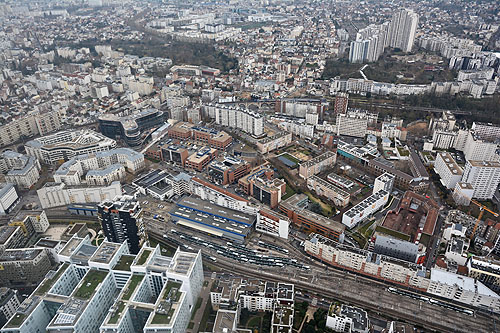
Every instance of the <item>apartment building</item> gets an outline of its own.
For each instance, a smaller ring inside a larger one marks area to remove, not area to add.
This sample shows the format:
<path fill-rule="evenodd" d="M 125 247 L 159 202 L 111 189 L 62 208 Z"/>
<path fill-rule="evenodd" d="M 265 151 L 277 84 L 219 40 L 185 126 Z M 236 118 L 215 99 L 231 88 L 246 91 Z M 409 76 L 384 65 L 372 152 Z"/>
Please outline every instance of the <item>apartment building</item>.
<path fill-rule="evenodd" d="M 436 157 L 434 165 L 434 169 L 441 178 L 441 182 L 443 186 L 449 189 L 454 189 L 457 183 L 461 181 L 463 173 L 462 169 L 458 165 L 450 154 L 446 152 L 439 152 Z"/>
<path fill-rule="evenodd" d="M 14 314 L 19 307 L 21 303 L 17 290 L 9 289 L 11 288 L 1 287 L 0 290 L 0 326 L 3 326 Z"/>
<path fill-rule="evenodd" d="M 160 147 L 161 151 L 161 159 L 164 161 L 168 161 L 184 167 L 185 166 L 185 162 L 189 155 L 189 153 L 187 149 L 182 147 L 178 145 L 170 144 L 166 145 L 164 145 Z"/>
<path fill-rule="evenodd" d="M 211 118 L 215 118 L 217 124 L 241 130 L 253 136 L 258 137 L 264 134 L 264 118 L 261 114 L 246 109 L 218 104 L 214 105 L 210 104 L 204 106 L 206 112 Z"/>
<path fill-rule="evenodd" d="M 122 243 L 126 242 L 130 253 L 137 254 L 145 238 L 144 227 L 142 220 L 142 210 L 139 204 L 132 196 L 117 196 L 111 200 L 107 200 L 102 202 L 97 205 L 98 212 L 97 215 L 107 240 L 116 243 Z"/>
<path fill-rule="evenodd" d="M 60 129 L 61 125 L 59 112 L 54 111 L 43 113 L 33 113 L 23 117 L 9 121 L 4 125 L 0 126 L 0 146 L 6 146 L 14 143 L 22 137 L 32 137 L 38 135 L 46 135 L 49 133 Z"/>
<path fill-rule="evenodd" d="M 6 225 L 0 227 L 0 253 L 3 253 L 4 250 L 9 249 L 21 248 L 25 246 L 27 240 L 26 235 L 23 230 L 20 226 L 10 226 Z"/>
<path fill-rule="evenodd" d="M 116 196 L 122 194 L 122 188 L 120 182 L 114 181 L 109 186 L 69 186 L 63 183 L 48 182 L 40 189 L 37 192 L 39 198 L 43 209 L 68 205 L 73 204 L 98 203 L 104 200 L 111 200 Z"/>
<path fill-rule="evenodd" d="M 256 144 L 257 148 L 261 154 L 265 154 L 280 148 L 285 147 L 292 142 L 292 134 L 286 131 L 282 131 L 271 136 L 266 137 L 262 139 L 258 140 Z"/>
<path fill-rule="evenodd" d="M 487 200 L 492 198 L 500 182 L 500 163 L 495 161 L 473 160 L 467 160 L 461 182 L 470 184 L 474 190 L 473 198 L 481 200 Z"/>
<path fill-rule="evenodd" d="M 107 151 L 75 156 L 62 164 L 54 174 L 54 178 L 55 182 L 64 183 L 68 185 L 80 185 L 84 176 L 88 185 L 108 185 L 114 181 L 123 179 L 125 176 L 125 167 L 130 173 L 135 173 L 141 170 L 145 167 L 144 155 L 128 148 L 117 148 Z"/>
<path fill-rule="evenodd" d="M 23 287 L 36 286 L 40 283 L 51 268 L 51 263 L 47 253 L 44 249 L 38 248 L 17 248 L 15 249 L 6 249 L 0 256 L 0 265 L 2 268 L 2 274 L 0 274 L 0 285 L 7 287 Z"/>
<path fill-rule="evenodd" d="M 299 166 L 299 176 L 304 179 L 307 179 L 313 175 L 315 175 L 331 167 L 335 164 L 337 156 L 335 152 L 329 151 L 320 155 L 312 159 L 302 163 Z"/>
<path fill-rule="evenodd" d="M 318 195 L 323 196 L 334 202 L 335 205 L 339 207 L 345 207 L 349 204 L 350 198 L 350 193 L 327 181 L 315 175 L 307 178 L 307 187 Z"/>
<path fill-rule="evenodd" d="M 116 148 L 116 141 L 90 130 L 81 130 L 79 131 L 64 131 L 32 140 L 26 143 L 25 147 L 27 155 L 35 157 L 41 162 L 47 164 L 54 164 L 61 161 L 67 161 L 75 156 L 106 151 Z"/>
<path fill-rule="evenodd" d="M 3 183 L 5 184 L 0 183 L 0 215 L 4 215 L 7 214 L 19 203 L 20 199 L 16 190 L 12 183 Z"/>
<path fill-rule="evenodd" d="M 345 212 L 342 217 L 342 224 L 351 229 L 364 220 L 368 218 L 374 213 L 384 206 L 387 202 L 389 198 L 389 192 L 382 189 L 380 189 L 356 205 Z"/>
<path fill-rule="evenodd" d="M 5 181 L 16 185 L 21 188 L 27 189 L 34 185 L 39 180 L 41 167 L 40 164 L 36 158 L 27 156 L 13 151 L 7 150 L 0 155 L 0 171 L 5 174 Z"/>
<path fill-rule="evenodd" d="M 469 131 L 465 145 L 463 151 L 466 160 L 478 160 L 491 161 L 498 160 L 498 154 L 496 153 L 498 146 L 495 142 L 486 140 L 482 138 L 474 132 Z"/>
<path fill-rule="evenodd" d="M 338 113 L 336 117 L 336 123 L 337 135 L 344 135 L 364 138 L 367 132 L 367 129 L 370 118 L 370 114 L 366 111 L 356 110 L 348 110 L 347 113 Z"/>
<path fill-rule="evenodd" d="M 217 155 L 217 150 L 213 148 L 207 147 L 203 147 L 188 157 L 185 162 L 185 167 L 196 170 L 200 172 L 204 170 L 208 165 Z"/>

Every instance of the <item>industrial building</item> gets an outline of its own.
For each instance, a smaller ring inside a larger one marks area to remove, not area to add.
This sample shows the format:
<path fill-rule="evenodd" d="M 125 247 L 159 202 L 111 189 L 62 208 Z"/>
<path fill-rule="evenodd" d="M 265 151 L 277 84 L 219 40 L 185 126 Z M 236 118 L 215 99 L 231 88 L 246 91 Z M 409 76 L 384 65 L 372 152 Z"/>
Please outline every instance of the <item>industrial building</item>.
<path fill-rule="evenodd" d="M 179 224 L 220 237 L 222 237 L 239 242 L 243 242 L 250 233 L 255 221 L 256 217 L 237 211 L 215 205 L 207 201 L 192 197 L 187 197 L 182 199 L 177 203 L 177 207 L 170 211 L 170 215 L 173 222 Z"/>

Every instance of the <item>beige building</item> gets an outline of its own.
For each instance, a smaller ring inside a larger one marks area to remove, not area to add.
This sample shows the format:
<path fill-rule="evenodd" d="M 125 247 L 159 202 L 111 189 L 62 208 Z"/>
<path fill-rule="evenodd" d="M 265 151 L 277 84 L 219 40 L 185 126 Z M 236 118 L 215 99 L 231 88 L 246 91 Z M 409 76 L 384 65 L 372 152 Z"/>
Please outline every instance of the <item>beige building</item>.
<path fill-rule="evenodd" d="M 312 159 L 308 161 L 304 162 L 299 165 L 299 174 L 302 179 L 307 179 L 313 175 L 317 174 L 333 166 L 336 161 L 336 152 L 329 151 Z"/>

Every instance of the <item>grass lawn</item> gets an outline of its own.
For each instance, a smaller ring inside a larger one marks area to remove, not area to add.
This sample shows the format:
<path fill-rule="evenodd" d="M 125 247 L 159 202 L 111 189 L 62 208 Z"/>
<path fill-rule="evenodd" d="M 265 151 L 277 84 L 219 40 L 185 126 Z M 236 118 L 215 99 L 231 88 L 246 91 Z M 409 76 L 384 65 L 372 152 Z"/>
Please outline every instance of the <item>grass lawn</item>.
<path fill-rule="evenodd" d="M 287 183 L 286 190 L 285 194 L 282 196 L 282 200 L 286 200 L 287 199 L 296 193 Z"/>
<path fill-rule="evenodd" d="M 378 232 L 380 232 L 397 238 L 400 239 L 408 241 L 410 240 L 410 236 L 384 227 L 382 226 L 377 226 L 375 230 Z"/>
<path fill-rule="evenodd" d="M 90 270 L 85 276 L 83 281 L 80 287 L 73 296 L 83 299 L 89 299 L 98 286 L 105 278 L 108 274 L 108 272 L 95 270 Z"/>
<path fill-rule="evenodd" d="M 192 312 L 192 315 L 190 320 L 193 320 L 196 314 L 196 313 L 201 306 L 203 299 L 202 297 L 198 297 L 197 301 L 194 308 Z"/>
<path fill-rule="evenodd" d="M 162 255 L 168 256 L 170 257 L 174 255 L 176 251 L 176 248 L 159 242 L 154 238 L 153 237 L 149 237 L 149 243 L 151 247 L 156 247 L 159 243 Z"/>
<path fill-rule="evenodd" d="M 409 151 L 403 148 L 399 147 L 397 147 L 398 153 L 399 151 L 400 156 L 409 156 L 410 152 L 409 154 Z"/>
<path fill-rule="evenodd" d="M 254 316 L 249 319 L 246 325 L 246 328 L 251 329 L 255 329 L 260 330 L 262 319 L 262 317 L 260 316 Z"/>
<path fill-rule="evenodd" d="M 293 162 L 298 164 L 299 162 L 300 164 L 300 160 L 296 158 L 290 154 L 289 153 L 285 153 L 282 155 L 281 156 Z"/>
<path fill-rule="evenodd" d="M 145 264 L 151 253 L 151 251 L 149 250 L 144 250 L 141 256 L 137 262 L 137 265 L 141 265 Z"/>
<path fill-rule="evenodd" d="M 210 316 L 213 311 L 210 299 L 209 299 L 205 308 L 202 318 L 200 322 L 199 330 L 200 332 L 204 332 L 207 331 L 207 324 Z"/>
<path fill-rule="evenodd" d="M 329 205 L 325 203 L 319 199 L 315 197 L 309 192 L 305 192 L 305 193 L 309 198 L 311 201 L 316 202 L 320 205 L 323 211 L 323 214 L 326 216 L 331 216 L 333 212 L 333 208 Z"/>
<path fill-rule="evenodd" d="M 133 275 L 127 289 L 126 293 L 124 293 L 123 298 L 125 300 L 129 300 L 135 290 L 140 282 L 143 280 L 144 276 L 145 275 Z"/>
<path fill-rule="evenodd" d="M 367 233 L 370 229 L 370 228 L 373 224 L 376 221 L 374 220 L 367 223 L 360 228 L 359 228 L 358 232 L 362 235 L 368 238 L 370 235 L 367 235 Z M 369 233 L 371 234 L 371 232 Z"/>

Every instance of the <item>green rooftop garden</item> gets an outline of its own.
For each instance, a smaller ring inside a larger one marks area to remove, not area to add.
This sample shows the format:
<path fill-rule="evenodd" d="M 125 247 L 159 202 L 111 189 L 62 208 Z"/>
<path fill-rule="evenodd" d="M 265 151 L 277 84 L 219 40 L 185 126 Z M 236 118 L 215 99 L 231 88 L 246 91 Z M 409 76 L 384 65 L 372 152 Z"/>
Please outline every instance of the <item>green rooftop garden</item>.
<path fill-rule="evenodd" d="M 118 305 L 118 308 L 110 318 L 108 321 L 109 324 L 116 324 L 121 315 L 124 310 L 126 303 L 121 301 L 120 301 Z"/>
<path fill-rule="evenodd" d="M 10 320 L 6 326 L 7 327 L 19 327 L 24 321 L 26 317 L 26 315 L 18 313 L 16 313 Z"/>
<path fill-rule="evenodd" d="M 131 278 L 127 288 L 129 288 L 127 290 L 123 295 L 122 299 L 125 300 L 129 300 L 135 290 L 140 282 L 143 280 L 144 276 L 145 275 L 133 275 Z"/>
<path fill-rule="evenodd" d="M 164 325 L 169 324 L 176 309 L 172 308 L 167 312 L 169 313 L 165 314 L 155 313 L 155 314 L 151 322 L 151 324 L 156 325 Z"/>
<path fill-rule="evenodd" d="M 44 281 L 43 284 L 38 287 L 35 292 L 36 295 L 42 295 L 49 291 L 53 285 L 57 280 L 66 270 L 69 265 L 65 262 L 59 269 L 53 277 Z"/>
<path fill-rule="evenodd" d="M 90 297 L 96 289 L 99 284 L 104 280 L 108 273 L 103 271 L 94 270 L 92 269 L 86 274 L 82 283 L 79 289 L 75 292 L 74 296 L 78 298 L 85 299 L 89 299 Z"/>
<path fill-rule="evenodd" d="M 164 294 L 163 299 L 166 299 L 173 288 L 176 288 L 178 291 L 174 294 L 176 295 L 170 295 L 173 296 L 172 302 L 178 302 L 181 295 L 181 294 L 179 291 L 180 286 L 181 288 L 181 283 L 178 282 L 168 281 L 166 287 Z"/>
<path fill-rule="evenodd" d="M 409 154 L 409 151 L 403 148 L 399 147 L 397 147 L 398 151 L 400 156 L 409 156 L 410 152 Z"/>
<path fill-rule="evenodd" d="M 149 257 L 151 253 L 151 250 L 144 250 L 142 254 L 139 258 L 137 262 L 137 265 L 144 265 Z"/>
<path fill-rule="evenodd" d="M 130 271 L 130 267 L 135 257 L 132 255 L 123 255 L 117 263 L 113 269 L 117 270 L 126 271 Z"/>

